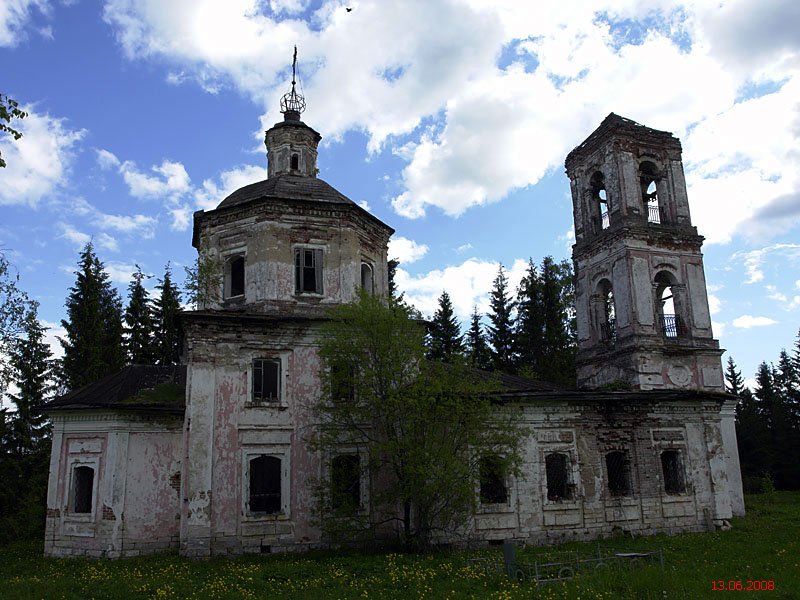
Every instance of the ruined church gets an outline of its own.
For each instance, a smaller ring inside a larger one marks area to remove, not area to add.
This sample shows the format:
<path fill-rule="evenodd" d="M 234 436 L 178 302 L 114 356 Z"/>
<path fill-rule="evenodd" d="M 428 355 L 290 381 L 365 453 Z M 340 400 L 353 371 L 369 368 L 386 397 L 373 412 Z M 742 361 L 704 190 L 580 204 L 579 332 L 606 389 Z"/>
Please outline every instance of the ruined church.
<path fill-rule="evenodd" d="M 267 178 L 233 192 L 213 210 L 195 212 L 192 244 L 219 275 L 219 289 L 185 314 L 185 361 L 180 367 L 134 365 L 55 400 L 46 407 L 53 426 L 44 553 L 51 556 L 83 555 L 113 558 L 169 550 L 196 557 L 229 553 L 294 551 L 327 546 L 316 520 L 312 482 L 333 479 L 352 494 L 357 509 L 368 513 L 375 480 L 361 470 L 358 448 L 322 458 L 305 443 L 315 424 L 309 406 L 322 394 L 317 335 L 330 307 L 354 300 L 358 287 L 374 294 L 388 294 L 387 245 L 393 229 L 316 176 L 320 134 L 300 120 L 305 101 L 293 88 L 282 102 L 283 119 L 266 132 Z M 577 390 L 509 376 L 499 395 L 522 405 L 525 436 L 520 475 L 475 482 L 477 505 L 464 539 L 477 544 L 510 539 L 538 544 L 597 537 L 620 531 L 644 533 L 712 530 L 745 513 L 734 422 L 735 398 L 725 394 L 718 341 L 713 338 L 699 235 L 691 221 L 679 139 L 611 113 L 565 160 L 573 200 L 578 348 Z"/>

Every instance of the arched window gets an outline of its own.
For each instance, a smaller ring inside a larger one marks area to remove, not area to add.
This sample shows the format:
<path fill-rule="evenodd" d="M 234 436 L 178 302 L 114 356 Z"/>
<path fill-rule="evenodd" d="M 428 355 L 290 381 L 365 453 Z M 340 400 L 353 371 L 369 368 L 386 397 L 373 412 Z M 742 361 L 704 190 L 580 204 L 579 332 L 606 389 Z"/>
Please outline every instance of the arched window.
<path fill-rule="evenodd" d="M 244 255 L 237 255 L 228 259 L 225 264 L 225 299 L 244 295 L 245 289 L 245 260 Z"/>
<path fill-rule="evenodd" d="M 294 170 L 298 170 L 299 168 L 299 158 L 298 154 L 292 154 L 291 159 L 291 169 Z"/>
<path fill-rule="evenodd" d="M 613 451 L 606 454 L 605 458 L 608 477 L 608 491 L 611 496 L 628 496 L 632 495 L 632 490 L 630 480 L 630 465 L 627 451 Z"/>
<path fill-rule="evenodd" d="M 372 266 L 365 262 L 361 262 L 361 286 L 367 293 L 372 294 L 374 293 L 373 273 Z"/>
<path fill-rule="evenodd" d="M 251 513 L 258 513 L 273 514 L 281 512 L 282 508 L 281 489 L 281 458 L 263 455 L 249 460 L 249 509 Z"/>
<path fill-rule="evenodd" d="M 73 513 L 92 513 L 93 496 L 94 469 L 87 466 L 77 466 L 73 472 Z"/>
<path fill-rule="evenodd" d="M 590 182 L 593 201 L 597 207 L 598 220 L 599 226 L 598 231 L 606 229 L 610 226 L 610 218 L 609 213 L 610 207 L 605 186 L 604 176 L 602 172 L 597 171 L 592 176 Z"/>
<path fill-rule="evenodd" d="M 646 212 L 648 223 L 660 224 L 662 222 L 661 211 L 657 190 L 657 183 L 660 178 L 659 170 L 654 163 L 649 161 L 643 161 L 640 166 L 640 181 L 643 205 Z"/>
<path fill-rule="evenodd" d="M 675 284 L 677 283 L 674 276 L 667 271 L 661 271 L 655 276 L 656 290 L 656 308 L 658 320 L 663 336 L 670 338 L 682 336 L 685 330 L 683 321 L 679 312 L 677 298 L 675 292 Z"/>
<path fill-rule="evenodd" d="M 597 313 L 597 320 L 599 328 L 599 336 L 602 341 L 612 343 L 616 340 L 615 304 L 613 290 L 609 280 L 603 279 L 598 284 L 597 291 L 600 301 Z"/>

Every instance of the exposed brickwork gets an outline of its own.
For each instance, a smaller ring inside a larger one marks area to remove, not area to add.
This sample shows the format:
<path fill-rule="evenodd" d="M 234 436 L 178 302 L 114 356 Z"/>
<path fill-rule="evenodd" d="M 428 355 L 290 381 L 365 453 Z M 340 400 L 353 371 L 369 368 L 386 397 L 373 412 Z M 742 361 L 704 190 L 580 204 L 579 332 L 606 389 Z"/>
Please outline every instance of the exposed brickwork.
<path fill-rule="evenodd" d="M 59 508 L 55 508 L 55 509 L 48 508 L 46 513 L 46 517 L 49 518 L 59 518 L 61 513 Z"/>
<path fill-rule="evenodd" d="M 114 512 L 112 508 L 104 504 L 102 514 L 102 519 L 105 520 L 116 520 L 116 518 Z"/>
<path fill-rule="evenodd" d="M 181 485 L 181 472 L 175 472 L 170 478 L 170 487 L 179 493 Z"/>

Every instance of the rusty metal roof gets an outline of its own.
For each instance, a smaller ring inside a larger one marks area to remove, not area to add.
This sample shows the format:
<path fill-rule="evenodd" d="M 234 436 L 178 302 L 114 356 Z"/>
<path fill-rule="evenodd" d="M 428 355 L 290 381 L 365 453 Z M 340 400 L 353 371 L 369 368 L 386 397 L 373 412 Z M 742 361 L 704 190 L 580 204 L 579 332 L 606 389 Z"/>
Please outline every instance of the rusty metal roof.
<path fill-rule="evenodd" d="M 227 197 L 218 205 L 217 210 L 246 203 L 254 200 L 267 199 L 284 199 L 308 200 L 339 204 L 358 206 L 355 202 L 348 198 L 322 179 L 287 173 L 283 173 L 238 189 Z"/>

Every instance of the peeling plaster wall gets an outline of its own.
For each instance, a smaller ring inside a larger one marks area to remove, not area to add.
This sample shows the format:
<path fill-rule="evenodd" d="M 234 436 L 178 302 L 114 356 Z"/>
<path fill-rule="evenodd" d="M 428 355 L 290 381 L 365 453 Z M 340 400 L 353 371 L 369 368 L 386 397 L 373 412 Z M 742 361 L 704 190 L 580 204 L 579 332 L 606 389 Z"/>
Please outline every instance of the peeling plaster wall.
<path fill-rule="evenodd" d="M 181 420 L 173 417 L 147 418 L 111 412 L 65 411 L 53 415 L 53 446 L 49 481 L 45 544 L 45 554 L 49 556 L 85 555 L 96 557 L 130 556 L 178 547 L 178 494 L 173 476 L 180 472 Z M 75 513 L 71 504 L 72 471 L 75 466 L 89 466 L 94 470 L 91 513 Z"/>

